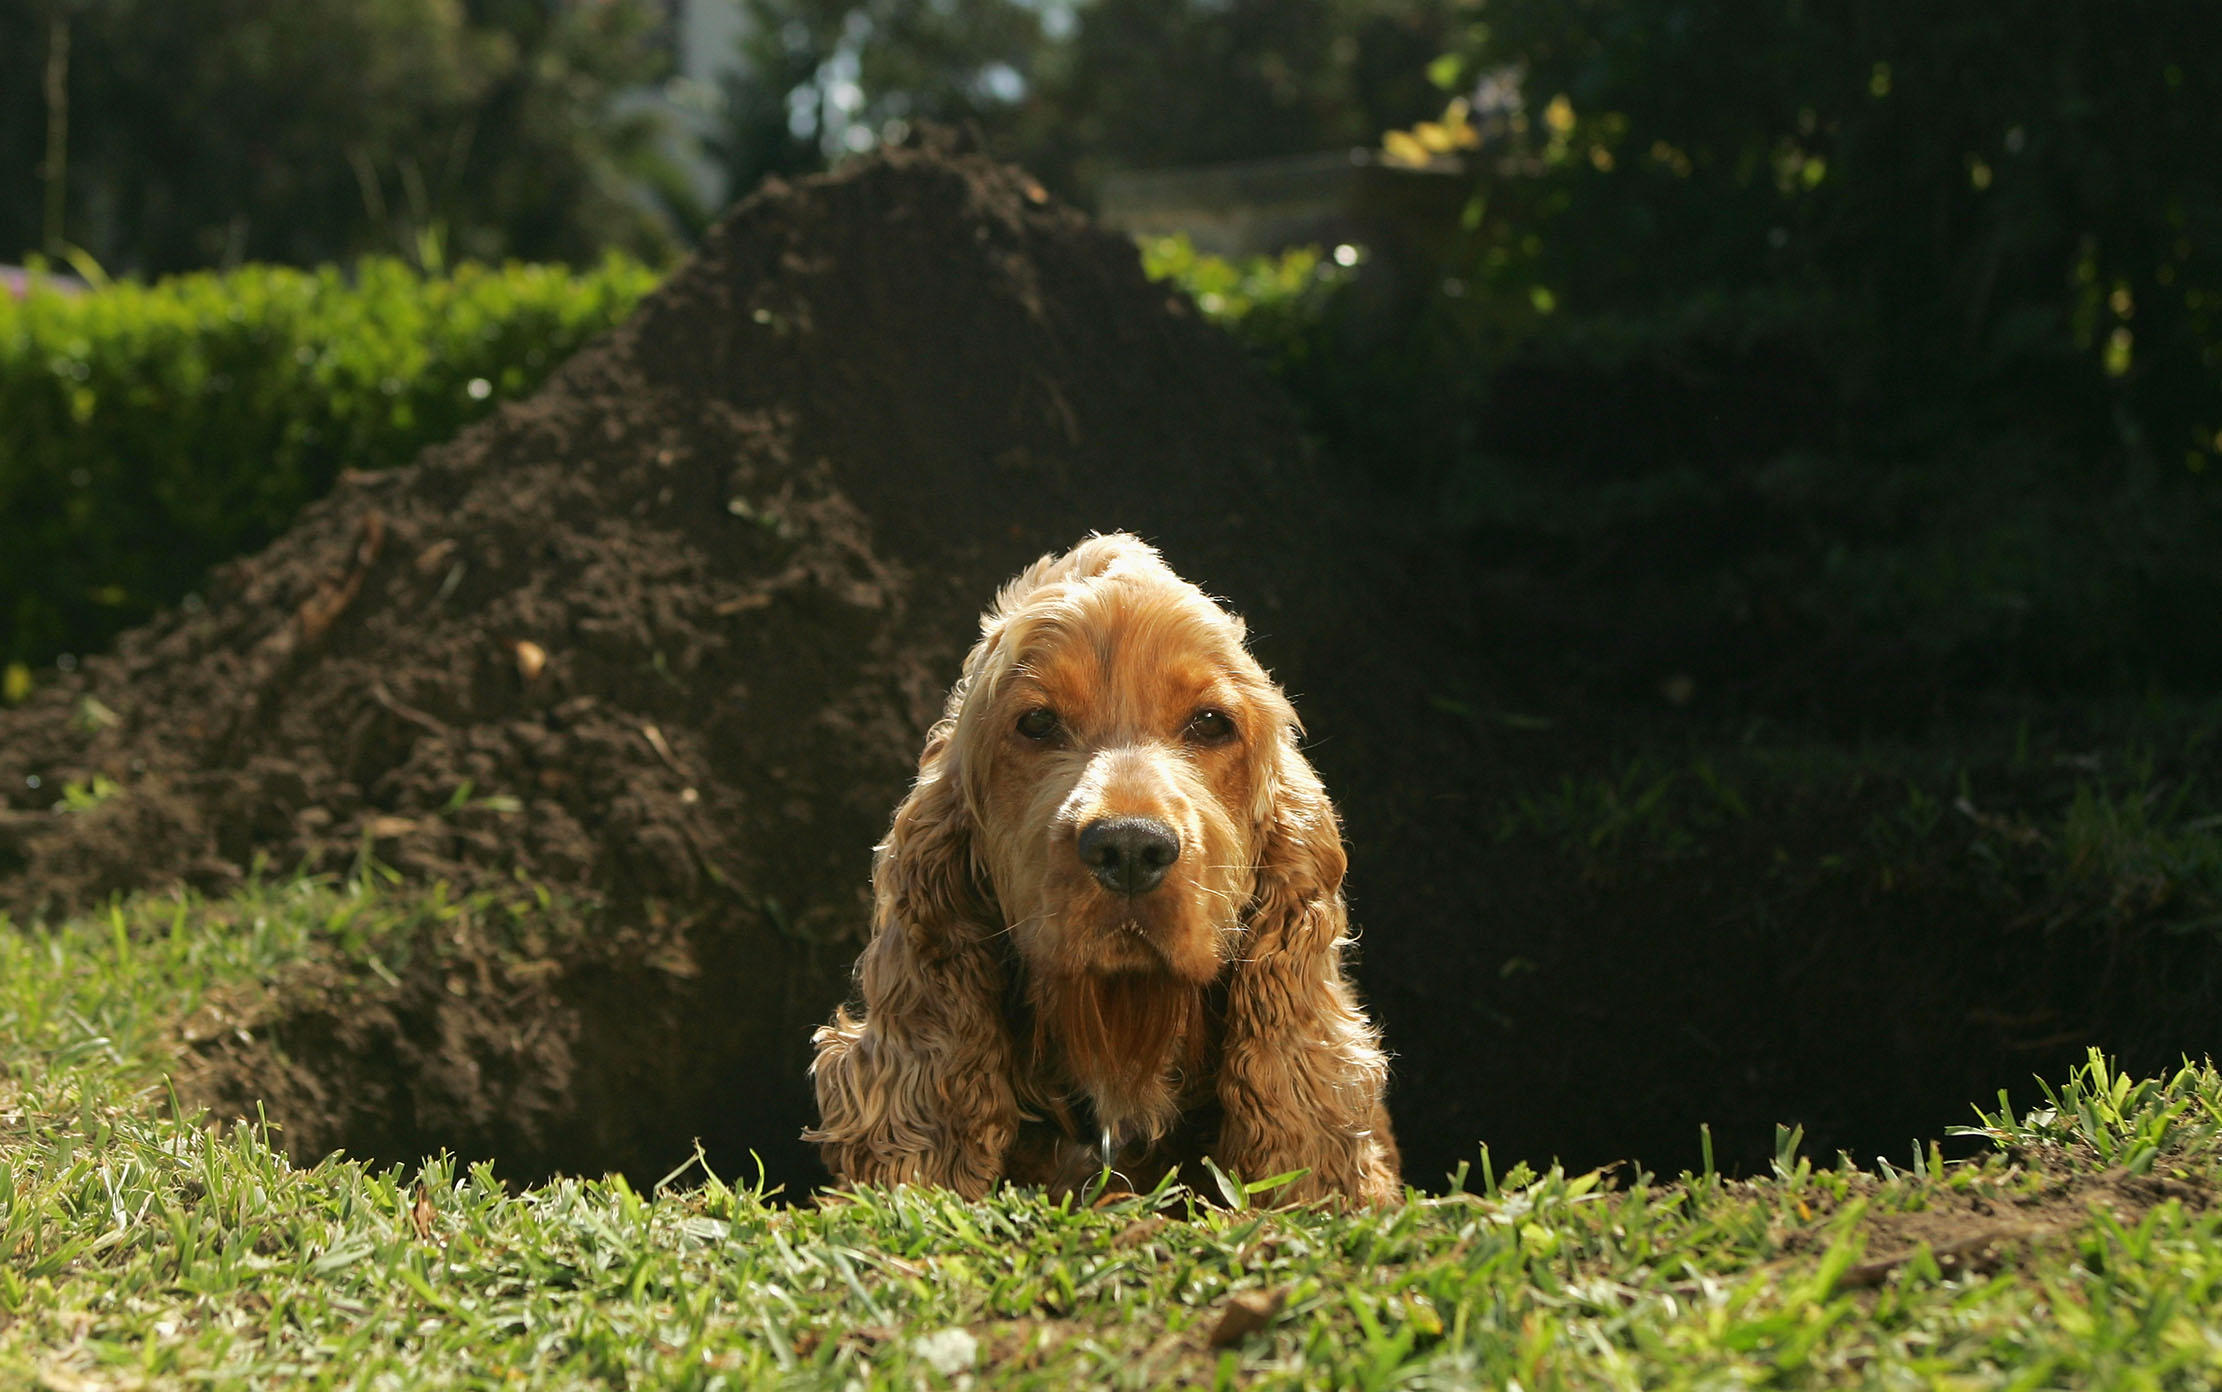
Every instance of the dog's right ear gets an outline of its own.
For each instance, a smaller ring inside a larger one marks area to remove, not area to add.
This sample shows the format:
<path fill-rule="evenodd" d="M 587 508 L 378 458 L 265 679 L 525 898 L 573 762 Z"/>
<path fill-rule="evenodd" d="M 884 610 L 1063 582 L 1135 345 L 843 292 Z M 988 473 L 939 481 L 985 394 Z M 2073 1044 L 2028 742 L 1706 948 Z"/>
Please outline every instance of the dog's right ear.
<path fill-rule="evenodd" d="M 1001 1176 L 1004 1155 L 1017 1129 L 1018 1111 L 1012 1088 L 1012 1048 L 1002 1010 L 1006 969 L 993 944 L 999 917 L 973 871 L 973 825 L 951 757 L 954 723 L 945 719 L 930 733 L 917 777 L 875 859 L 873 933 L 856 973 L 865 1008 L 860 1018 L 844 1010 L 812 1036 L 817 1055 L 812 1069 L 821 1123 L 804 1137 L 819 1143 L 829 1169 L 844 1183 L 929 1183 L 978 1197 Z"/>

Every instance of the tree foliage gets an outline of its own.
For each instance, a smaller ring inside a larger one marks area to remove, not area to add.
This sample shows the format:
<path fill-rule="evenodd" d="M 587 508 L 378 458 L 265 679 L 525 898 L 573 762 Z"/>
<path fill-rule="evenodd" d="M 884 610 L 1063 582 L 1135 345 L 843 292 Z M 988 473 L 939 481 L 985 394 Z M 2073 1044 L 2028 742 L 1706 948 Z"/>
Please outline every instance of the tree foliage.
<path fill-rule="evenodd" d="M 1069 197 L 1089 202 L 1097 179 L 1108 170 L 1237 160 L 1370 144 L 1383 128 L 1424 116 L 1440 98 L 1425 76 L 1426 64 L 1452 40 L 1452 7 L 1441 0 L 1090 0 L 1078 5 L 1047 6 L 1014 0 L 959 0 L 933 5 L 887 0 L 749 0 L 751 31 L 742 72 L 728 87 L 726 128 L 718 148 L 737 191 L 767 173 L 796 173 L 893 136 L 920 119 L 976 126 L 994 154 L 1022 163 Z"/>
<path fill-rule="evenodd" d="M 1372 144 L 1384 129 L 1416 119 L 1437 101 L 1425 77 L 1426 64 L 1451 40 L 1450 7 L 1438 0 L 1096 0 L 1078 9 L 1070 40 L 1053 52 L 1014 148 L 1053 175 L 1084 189 L 1105 169 L 1161 167 L 1305 153 Z"/>
<path fill-rule="evenodd" d="M 591 259 L 610 245 L 657 251 L 665 234 L 636 189 L 656 161 L 653 123 L 613 107 L 613 93 L 657 74 L 661 58 L 644 41 L 654 16 L 640 0 L 554 7 L 537 0 L 0 0 L 0 253 L 40 247 L 49 104 L 44 99 L 45 68 L 59 28 L 68 32 L 64 238 L 111 268 L 147 273 L 257 259 L 305 263 L 396 250 L 426 263 L 459 256 Z"/>
<path fill-rule="evenodd" d="M 939 4 L 886 0 L 743 0 L 748 21 L 740 70 L 726 81 L 723 127 L 711 139 L 711 152 L 724 165 L 732 190 L 742 194 L 767 174 L 790 175 L 822 168 L 828 160 L 897 138 L 916 121 L 1004 126 L 1029 88 L 1045 38 L 1041 7 L 1016 0 L 950 0 Z"/>
<path fill-rule="evenodd" d="M 1852 413 L 1916 421 L 1924 411 L 2038 413 L 2067 427 L 2117 436 L 2164 467 L 2208 468 L 2222 441 L 2222 92 L 2222 29 L 2201 0 L 2115 6 L 2082 0 L 1987 5 L 1835 0 L 1722 0 L 1700 5 L 1652 0 L 1494 0 L 1469 8 L 1466 37 L 1438 74 L 1460 91 L 1511 77 L 1521 96 L 1507 139 L 1547 169 L 1523 188 L 1499 181 L 1471 242 L 1478 274 L 1524 285 L 1569 327 L 1673 335 L 1704 318 L 1775 332 L 1797 324 L 1807 349 L 1824 358 Z"/>

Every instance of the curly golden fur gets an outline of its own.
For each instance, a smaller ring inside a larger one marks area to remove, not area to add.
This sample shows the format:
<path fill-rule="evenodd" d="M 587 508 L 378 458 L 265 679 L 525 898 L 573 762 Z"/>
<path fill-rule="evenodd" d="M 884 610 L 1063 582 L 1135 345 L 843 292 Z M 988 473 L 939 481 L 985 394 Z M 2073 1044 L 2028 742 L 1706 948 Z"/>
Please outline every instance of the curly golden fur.
<path fill-rule="evenodd" d="M 1380 1204 L 1399 1194 L 1398 1157 L 1384 1104 L 1386 1060 L 1345 976 L 1344 852 L 1332 803 L 1299 750 L 1295 710 L 1244 646 L 1244 626 L 1130 535 L 1105 535 L 1034 563 L 998 594 L 875 860 L 873 933 L 856 966 L 862 1013 L 843 1008 L 813 1036 L 820 1125 L 808 1134 L 843 1183 L 927 1182 L 977 1196 L 1000 1180 L 1072 1186 L 1105 1162 L 1142 1184 L 1204 1155 L 1247 1179 L 1304 1171 L 1279 1197 Z"/>

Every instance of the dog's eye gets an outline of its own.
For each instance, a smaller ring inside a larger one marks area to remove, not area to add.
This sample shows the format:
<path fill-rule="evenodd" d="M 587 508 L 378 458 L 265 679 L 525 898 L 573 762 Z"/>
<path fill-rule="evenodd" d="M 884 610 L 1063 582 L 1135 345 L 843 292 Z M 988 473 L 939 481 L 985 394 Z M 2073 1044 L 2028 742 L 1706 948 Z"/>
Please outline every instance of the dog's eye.
<path fill-rule="evenodd" d="M 1233 739 L 1238 734 L 1234 721 L 1224 712 L 1210 707 L 1193 714 L 1186 728 L 1187 737 L 1198 744 L 1209 745 L 1223 744 Z"/>
<path fill-rule="evenodd" d="M 1016 723 L 1016 730 L 1027 739 L 1039 742 L 1046 741 L 1056 734 L 1060 727 L 1060 722 L 1056 712 L 1046 707 L 1031 709 L 1021 716 Z"/>

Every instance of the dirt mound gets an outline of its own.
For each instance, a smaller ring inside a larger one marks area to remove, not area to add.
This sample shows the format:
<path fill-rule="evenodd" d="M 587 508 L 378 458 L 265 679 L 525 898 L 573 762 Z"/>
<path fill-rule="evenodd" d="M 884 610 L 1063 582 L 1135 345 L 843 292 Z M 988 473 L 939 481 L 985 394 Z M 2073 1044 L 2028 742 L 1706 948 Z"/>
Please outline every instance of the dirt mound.
<path fill-rule="evenodd" d="M 12 815 L 0 832 L 1 893 L 20 912 L 186 875 L 220 883 L 256 856 L 333 867 L 370 844 L 380 858 L 414 873 L 490 864 L 635 898 L 782 897 L 805 937 L 840 933 L 849 908 L 793 881 L 799 857 L 853 887 L 861 850 L 821 823 L 849 809 L 876 831 L 965 641 L 965 621 L 1017 564 L 1092 527 L 1143 529 L 1188 568 L 1267 610 L 1296 574 L 1273 574 L 1274 539 L 1320 524 L 1289 411 L 1223 341 L 1139 273 L 1132 250 L 990 163 L 900 151 L 802 188 L 774 185 L 736 211 L 632 321 L 576 358 L 544 389 L 399 472 L 353 479 L 268 550 L 221 571 L 205 608 L 139 631 L 6 722 Z M 69 784 L 115 791 L 75 817 L 41 817 Z"/>
<path fill-rule="evenodd" d="M 265 1103 L 299 1157 L 333 1149 L 404 1163 L 441 1148 L 497 1160 L 510 1178 L 617 1168 L 653 1181 L 703 1142 L 718 1170 L 808 1184 L 806 1036 L 839 996 L 866 926 L 868 859 L 992 589 L 1023 563 L 1092 529 L 1132 528 L 1249 616 L 1261 656 L 1293 690 L 1349 832 L 1362 983 L 1398 1056 L 1392 1102 L 1412 1179 L 1433 1183 L 1487 1138 L 1501 1159 L 1694 1163 L 1699 1122 L 1713 1121 L 1723 1166 L 1764 1166 L 1775 1121 L 1803 1121 L 1813 1153 L 1886 1151 L 1964 1117 L 1966 1100 L 2067 1066 L 2126 1013 L 2204 1022 L 2215 965 L 2189 937 L 2158 943 L 2137 970 L 2115 940 L 2018 931 L 1950 837 L 1901 865 L 1868 844 L 1896 784 L 1810 805 L 1794 790 L 1731 821 L 1695 852 L 1601 879 L 1580 845 L 1507 821 L 1508 792 L 1549 788 L 1579 822 L 1577 769 L 1611 769 L 1615 749 L 1696 729 L 1536 674 L 1595 664 L 1591 630 L 1552 616 L 1568 580 L 1510 564 L 1461 575 L 1454 547 L 1399 525 L 1314 467 L 1283 399 L 1178 297 L 1144 279 L 1133 248 L 983 159 L 910 149 L 753 197 L 622 327 L 572 359 L 543 389 L 402 470 L 348 481 L 266 551 L 225 568 L 202 605 L 147 626 L 0 719 L 0 910 L 39 914 L 180 877 L 218 889 L 252 870 L 381 864 L 479 889 L 411 930 L 382 975 L 317 964 L 198 1021 L 189 1095 L 239 1115 Z M 583 912 L 510 912 L 484 895 L 516 876 L 599 904 Z M 2112 981 L 2182 984 L 2165 1009 Z"/>
<path fill-rule="evenodd" d="M 592 892 L 611 906 L 606 920 L 649 935 L 637 956 L 686 965 L 617 991 L 608 953 L 561 945 L 522 975 L 493 953 L 489 979 L 454 990 L 454 963 L 376 1008 L 305 989 L 280 1051 L 306 1068 L 413 1051 L 402 1073 L 517 1077 L 474 1103 L 514 1132 L 499 1148 L 522 1168 L 667 1163 L 672 1140 L 635 1115 L 658 1089 L 627 1080 L 606 1129 L 656 1153 L 585 1144 L 557 1117 L 601 1012 L 653 1046 L 662 1011 L 667 1067 L 729 1094 L 718 1112 L 759 1148 L 782 1144 L 803 1117 L 800 1070 L 805 1033 L 838 996 L 865 922 L 867 861 L 984 603 L 1014 568 L 1093 529 L 1132 528 L 1254 618 L 1269 662 L 1301 668 L 1300 637 L 1333 629 L 1353 586 L 1323 570 L 1332 520 L 1285 401 L 1181 299 L 1143 277 L 1133 248 L 1047 198 L 1026 176 L 973 157 L 909 149 L 796 185 L 771 184 L 732 213 L 631 321 L 579 354 L 542 389 L 398 472 L 350 479 L 269 549 L 221 571 L 203 608 L 163 618 L 0 720 L 0 906 L 32 914 L 179 877 L 221 888 L 257 860 L 337 871 L 367 854 L 414 877 L 516 875 Z M 289 1117 L 301 1150 L 363 1135 L 382 1089 L 365 1076 Z M 501 1025 L 522 1003 L 555 1022 L 534 1045 Z M 232 1090 L 270 1089 L 254 1064 Z M 690 1105 L 665 1085 L 659 1110 Z"/>

